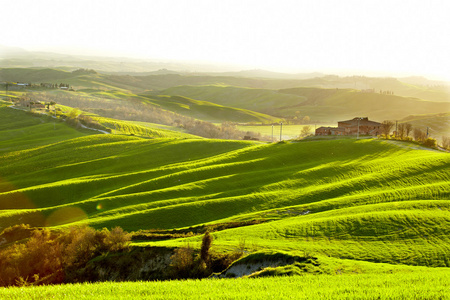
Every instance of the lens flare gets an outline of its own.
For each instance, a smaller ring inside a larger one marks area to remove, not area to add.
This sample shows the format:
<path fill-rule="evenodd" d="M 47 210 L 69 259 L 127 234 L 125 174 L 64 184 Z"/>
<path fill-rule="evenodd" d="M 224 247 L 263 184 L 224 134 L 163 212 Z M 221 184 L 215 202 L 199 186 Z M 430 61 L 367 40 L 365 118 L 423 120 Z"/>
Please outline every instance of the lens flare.
<path fill-rule="evenodd" d="M 72 206 L 70 207 L 64 207 L 59 209 L 55 211 L 47 218 L 46 222 L 46 226 L 56 226 L 70 223 L 80 221 L 86 219 L 87 219 L 87 215 L 81 208 Z"/>

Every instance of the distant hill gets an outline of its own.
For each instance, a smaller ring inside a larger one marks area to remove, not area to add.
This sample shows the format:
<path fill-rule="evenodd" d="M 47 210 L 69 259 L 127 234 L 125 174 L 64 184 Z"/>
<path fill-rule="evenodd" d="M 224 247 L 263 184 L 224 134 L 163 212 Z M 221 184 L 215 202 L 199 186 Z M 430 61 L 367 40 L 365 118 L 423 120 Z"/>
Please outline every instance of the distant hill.
<path fill-rule="evenodd" d="M 281 90 L 279 92 L 293 94 L 306 97 L 308 101 L 304 102 L 301 106 L 296 108 L 312 116 L 319 116 L 320 119 L 330 116 L 344 118 L 349 118 L 352 116 L 368 116 L 373 119 L 381 121 L 384 120 L 393 120 L 400 119 L 409 114 L 423 114 L 450 111 L 450 106 L 447 102 L 427 101 L 422 99 L 392 95 L 388 95 L 377 93 L 364 93 L 357 90 L 347 89 L 329 89 L 324 91 L 323 89 L 298 88 L 294 89 Z"/>
<path fill-rule="evenodd" d="M 307 100 L 302 96 L 284 93 L 280 93 L 276 90 L 252 88 L 247 88 L 228 86 L 208 85 L 210 86 L 179 86 L 167 89 L 161 92 L 162 94 L 173 95 L 180 95 L 196 99 L 203 100 L 223 105 L 257 111 L 263 113 L 269 113 L 280 116 L 279 111 L 280 107 L 299 105 Z"/>
<path fill-rule="evenodd" d="M 416 115 L 412 115 L 404 118 L 399 122 L 407 122 L 412 124 L 414 128 L 418 128 L 425 132 L 428 128 L 430 136 L 438 140 L 441 140 L 443 136 L 450 137 L 450 112 L 445 113 L 431 114 Z"/>
<path fill-rule="evenodd" d="M 157 74 L 144 76 L 114 75 L 53 69 L 35 69 L 7 68 L 0 70 L 0 83 L 3 81 L 68 83 L 77 90 L 86 91 L 99 97 L 127 99 L 152 99 L 153 103 L 166 100 L 157 104 L 165 109 L 203 119 L 218 122 L 228 121 L 243 122 L 270 122 L 276 119 L 308 116 L 313 122 L 329 122 L 361 116 L 380 121 L 387 119 L 398 120 L 410 115 L 439 113 L 450 111 L 450 107 L 445 86 L 435 86 L 429 87 L 406 84 L 394 78 L 371 78 L 358 76 L 350 77 L 328 76 L 306 79 L 278 79 L 178 74 L 168 70 L 160 70 Z M 188 97 L 184 101 L 191 102 L 187 106 L 174 98 L 157 98 L 162 95 Z M 215 104 L 215 113 L 212 109 Z"/>
<path fill-rule="evenodd" d="M 303 116 L 308 116 L 313 120 L 319 120 L 323 122 L 331 122 L 356 116 L 365 116 L 380 121 L 388 119 L 400 119 L 410 114 L 433 113 L 450 110 L 449 104 L 445 102 L 427 101 L 415 98 L 376 93 L 363 93 L 358 90 L 350 89 L 296 88 L 276 91 L 264 89 L 254 89 L 220 86 L 178 86 L 163 91 L 163 93 L 171 95 L 181 95 L 195 99 L 203 100 L 223 105 L 248 109 L 283 117 L 294 116 L 298 112 Z"/>
<path fill-rule="evenodd" d="M 23 82 L 37 83 L 60 80 L 65 79 L 76 76 L 70 72 L 57 69 L 47 69 L 38 68 L 34 69 L 28 68 L 4 68 L 0 70 L 0 81 Z"/>
<path fill-rule="evenodd" d="M 281 119 L 272 116 L 244 109 L 230 107 L 212 103 L 210 102 L 196 100 L 180 96 L 161 96 L 157 97 L 149 97 L 149 102 L 163 108 L 180 114 L 198 119 L 216 123 L 228 121 L 242 123 L 248 123 L 252 122 L 259 123 L 268 123 L 279 122 Z"/>

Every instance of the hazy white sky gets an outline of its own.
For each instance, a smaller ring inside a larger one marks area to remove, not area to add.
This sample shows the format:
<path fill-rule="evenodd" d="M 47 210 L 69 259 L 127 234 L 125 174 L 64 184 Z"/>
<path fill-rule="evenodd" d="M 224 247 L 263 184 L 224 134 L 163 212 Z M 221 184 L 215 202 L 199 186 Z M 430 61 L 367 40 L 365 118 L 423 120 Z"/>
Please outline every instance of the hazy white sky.
<path fill-rule="evenodd" d="M 446 0 L 264 0 L 66 0 L 0 0 L 1 15 L 0 20 L 1 33 L 0 44 L 21 47 L 30 50 L 52 50 L 60 52 L 84 53 L 88 50 L 97 54 L 134 56 L 161 59 L 190 60 L 242 64 L 249 68 L 263 68 L 272 70 L 298 72 L 319 71 L 332 72 L 349 71 L 356 74 L 366 71 L 397 75 L 417 74 L 433 78 L 450 79 L 450 33 L 450 1 Z"/>

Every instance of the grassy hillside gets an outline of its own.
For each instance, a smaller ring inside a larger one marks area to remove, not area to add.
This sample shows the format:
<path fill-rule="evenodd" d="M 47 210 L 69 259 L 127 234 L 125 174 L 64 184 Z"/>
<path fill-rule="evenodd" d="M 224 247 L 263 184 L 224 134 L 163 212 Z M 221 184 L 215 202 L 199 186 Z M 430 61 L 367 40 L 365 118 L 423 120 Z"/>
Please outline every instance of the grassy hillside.
<path fill-rule="evenodd" d="M 214 86 L 179 86 L 167 89 L 162 92 L 163 94 L 172 95 L 179 95 L 215 103 L 222 105 L 240 108 L 252 110 L 264 113 L 271 113 L 271 115 L 279 115 L 281 107 L 289 107 L 299 105 L 307 100 L 305 97 L 286 93 L 280 93 L 274 90 L 248 88 L 244 88 L 229 86 Z"/>
<path fill-rule="evenodd" d="M 214 234 L 216 248 L 229 249 L 243 239 L 263 249 L 293 250 L 340 258 L 381 262 L 434 266 L 450 266 L 447 254 L 450 250 L 449 187 L 449 168 L 450 158 L 447 153 L 428 150 L 417 150 L 404 144 L 395 144 L 377 140 L 338 140 L 269 144 L 263 144 L 238 141 L 162 139 L 153 140 L 121 135 L 94 135 L 69 139 L 41 147 L 29 143 L 28 150 L 7 152 L 1 154 L 0 219 L 2 227 L 24 222 L 37 226 L 56 226 L 88 223 L 97 228 L 120 226 L 127 230 L 184 228 L 203 224 L 244 220 L 260 220 L 271 221 L 257 225 L 225 230 Z M 184 245 L 184 240 L 157 242 L 163 245 Z M 199 238 L 192 238 L 194 244 Z M 5 148 L 3 140 L 0 148 Z"/>
<path fill-rule="evenodd" d="M 72 138 L 85 136 L 93 133 L 93 131 L 87 130 L 77 130 L 69 126 L 58 120 L 53 119 L 46 115 L 38 115 L 8 107 L 12 104 L 0 100 L 0 153 L 21 149 L 26 149 L 30 147 L 37 147 Z"/>
<path fill-rule="evenodd" d="M 217 123 L 229 121 L 233 122 L 246 123 L 254 122 L 257 123 L 269 123 L 278 122 L 280 119 L 267 115 L 248 110 L 224 106 L 205 101 L 196 100 L 180 96 L 161 96 L 157 97 L 151 97 L 147 101 L 162 108 L 190 117 L 211 122 Z"/>

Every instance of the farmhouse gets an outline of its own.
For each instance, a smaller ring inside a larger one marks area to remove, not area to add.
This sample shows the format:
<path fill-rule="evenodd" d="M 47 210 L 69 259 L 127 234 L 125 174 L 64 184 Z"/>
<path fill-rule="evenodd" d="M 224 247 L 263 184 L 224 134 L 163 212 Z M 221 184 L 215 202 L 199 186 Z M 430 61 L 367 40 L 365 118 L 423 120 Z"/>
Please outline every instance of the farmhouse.
<path fill-rule="evenodd" d="M 350 120 L 342 121 L 338 121 L 338 127 L 320 127 L 316 129 L 315 133 L 316 137 L 318 135 L 370 135 L 375 136 L 380 134 L 381 132 L 380 128 L 381 124 L 377 122 L 371 121 L 366 117 L 362 118 L 357 117 Z"/>

